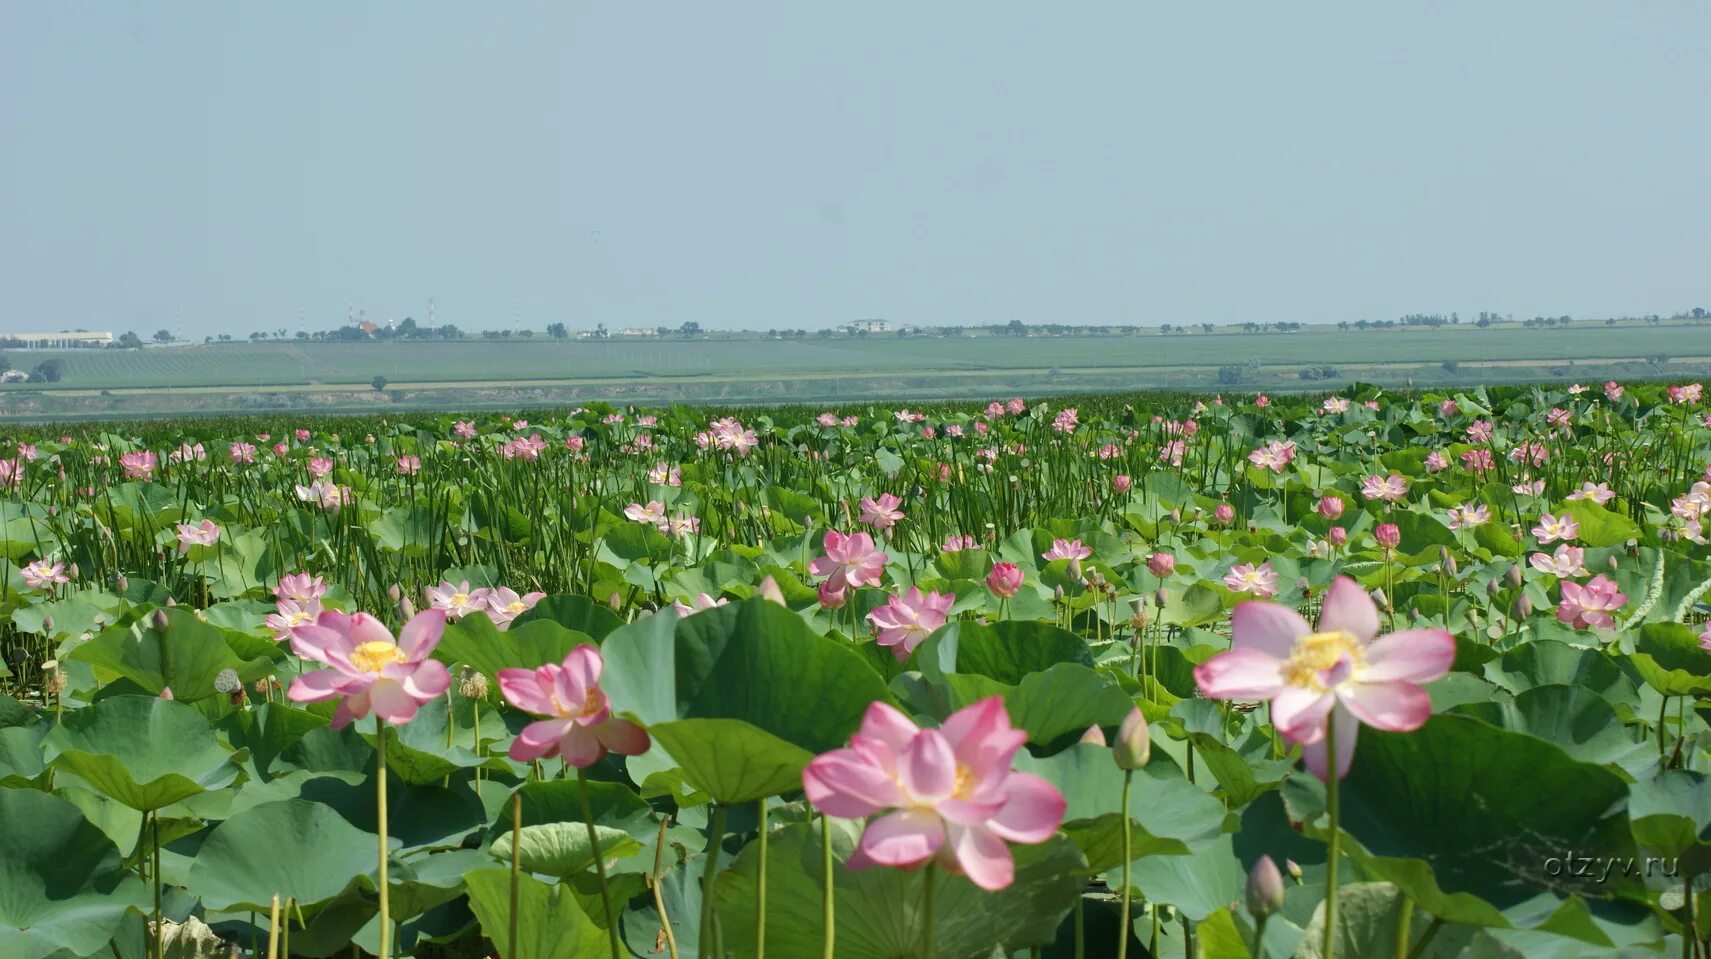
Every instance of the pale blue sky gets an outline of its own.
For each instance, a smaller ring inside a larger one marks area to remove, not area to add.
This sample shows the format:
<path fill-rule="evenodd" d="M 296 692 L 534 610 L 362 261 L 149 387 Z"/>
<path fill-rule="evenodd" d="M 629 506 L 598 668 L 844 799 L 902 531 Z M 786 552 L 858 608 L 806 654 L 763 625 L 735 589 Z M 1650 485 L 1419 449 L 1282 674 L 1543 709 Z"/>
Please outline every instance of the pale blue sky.
<path fill-rule="evenodd" d="M 814 328 L 868 316 L 915 323 L 1326 321 L 1391 318 L 1409 312 L 1611 315 L 1711 305 L 1711 4 L 1701 0 L 1244 3 L 1028 2 L 705 3 L 287 3 L 0 0 L 0 328 L 157 329 L 182 313 L 186 335 L 261 328 L 338 325 L 353 302 L 375 320 L 427 313 L 469 329 L 550 323 Z"/>

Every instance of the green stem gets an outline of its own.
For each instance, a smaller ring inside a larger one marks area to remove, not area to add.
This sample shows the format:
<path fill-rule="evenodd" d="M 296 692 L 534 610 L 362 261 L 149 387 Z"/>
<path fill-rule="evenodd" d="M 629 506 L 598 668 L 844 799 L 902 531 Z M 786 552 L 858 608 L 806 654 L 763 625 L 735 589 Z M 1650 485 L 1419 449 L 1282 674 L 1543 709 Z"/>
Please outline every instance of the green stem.
<path fill-rule="evenodd" d="M 1125 770 L 1119 811 L 1122 819 L 1122 881 L 1119 930 L 1118 935 L 1118 959 L 1126 959 L 1130 933 L 1132 834 L 1129 812 L 1133 770 Z"/>
<path fill-rule="evenodd" d="M 756 959 L 765 959 L 767 909 L 766 911 L 768 841 L 767 798 L 763 796 L 758 802 L 758 855 L 756 906 Z"/>
<path fill-rule="evenodd" d="M 387 774 L 385 750 L 386 746 L 386 725 L 384 719 L 376 713 L 377 744 L 377 771 L 378 871 L 379 915 L 379 959 L 391 959 L 391 933 L 389 907 Z"/>
<path fill-rule="evenodd" d="M 1339 765 L 1336 742 L 1336 709 L 1334 706 L 1327 718 L 1326 736 L 1327 750 L 1327 801 L 1330 824 L 1326 870 L 1325 924 L 1323 933 L 1322 954 L 1325 959 L 1334 959 L 1335 934 L 1338 916 L 1337 901 L 1337 876 L 1340 851 L 1340 828 Z"/>
<path fill-rule="evenodd" d="M 594 862 L 607 929 L 611 955 L 612 959 L 620 959 L 618 927 L 614 914 L 603 861 L 594 822 L 585 769 L 578 767 L 578 778 L 580 801 L 590 844 L 590 852 Z"/>
<path fill-rule="evenodd" d="M 149 815 L 152 830 L 152 859 L 151 872 L 153 887 L 154 925 L 154 950 L 156 958 L 164 956 L 164 936 L 162 906 L 162 888 L 160 872 L 160 845 L 158 811 L 151 811 Z"/>
<path fill-rule="evenodd" d="M 1444 920 L 1440 917 L 1434 917 L 1419 941 L 1415 943 L 1408 955 L 1408 959 L 1418 959 L 1424 954 L 1427 947 L 1444 924 Z"/>
<path fill-rule="evenodd" d="M 1270 914 L 1259 916 L 1256 926 L 1252 950 L 1253 959 L 1263 959 L 1263 943 L 1265 928 Z"/>
<path fill-rule="evenodd" d="M 1398 918 L 1394 954 L 1395 959 L 1406 959 L 1409 949 L 1411 937 L 1411 922 L 1414 909 L 1414 902 L 1406 895 L 1402 895 L 1399 902 L 1400 914 Z"/>
<path fill-rule="evenodd" d="M 1657 740 L 1660 757 L 1664 755 L 1666 750 L 1665 741 L 1665 726 L 1669 696 L 1664 695 L 1661 702 L 1657 725 Z"/>
<path fill-rule="evenodd" d="M 1085 953 L 1084 896 L 1078 894 L 1074 907 L 1074 959 L 1084 959 Z"/>
<path fill-rule="evenodd" d="M 935 861 L 929 860 L 924 872 L 923 904 L 924 918 L 922 959 L 934 959 L 935 949 L 934 934 L 935 930 L 934 909 L 937 865 Z"/>
<path fill-rule="evenodd" d="M 821 820 L 821 835 L 823 851 L 822 869 L 823 897 L 822 905 L 824 934 L 822 954 L 822 959 L 833 959 L 835 948 L 835 908 L 834 859 L 830 832 L 829 817 L 822 813 Z"/>
<path fill-rule="evenodd" d="M 509 957 L 518 957 L 518 941 L 520 885 L 520 834 L 522 818 L 521 807 L 521 788 L 513 794 L 512 813 L 512 831 L 509 896 Z"/>
<path fill-rule="evenodd" d="M 713 885 L 718 867 L 718 862 L 726 820 L 726 808 L 722 803 L 715 807 L 707 845 L 707 860 L 703 873 L 700 925 L 700 942 L 702 951 L 712 956 L 713 936 Z"/>

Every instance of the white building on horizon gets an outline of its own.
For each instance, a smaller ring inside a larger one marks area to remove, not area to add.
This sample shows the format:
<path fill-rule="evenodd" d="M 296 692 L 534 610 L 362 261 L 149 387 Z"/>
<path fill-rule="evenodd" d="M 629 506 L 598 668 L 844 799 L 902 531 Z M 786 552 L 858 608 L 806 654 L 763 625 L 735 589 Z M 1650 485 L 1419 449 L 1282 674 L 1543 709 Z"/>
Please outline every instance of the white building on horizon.
<path fill-rule="evenodd" d="M 111 345 L 115 338 L 111 332 L 99 331 L 62 331 L 58 332 L 34 332 L 0 333 L 0 342 L 15 342 L 21 344 L 18 348 L 67 348 Z"/>

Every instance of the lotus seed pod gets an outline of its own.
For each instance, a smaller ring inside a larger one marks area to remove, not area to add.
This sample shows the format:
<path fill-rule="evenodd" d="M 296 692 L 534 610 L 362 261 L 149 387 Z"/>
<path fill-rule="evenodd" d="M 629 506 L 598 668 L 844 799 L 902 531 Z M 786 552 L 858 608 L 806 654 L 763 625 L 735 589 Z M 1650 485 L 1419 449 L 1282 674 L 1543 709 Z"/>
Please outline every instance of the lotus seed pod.
<path fill-rule="evenodd" d="M 1268 855 L 1262 855 L 1248 874 L 1246 888 L 1246 903 L 1249 913 L 1257 918 L 1267 916 L 1283 908 L 1285 889 L 1282 876 L 1273 859 Z"/>
<path fill-rule="evenodd" d="M 489 688 L 485 674 L 468 666 L 463 666 L 459 671 L 457 688 L 459 695 L 466 699 L 477 700 L 485 699 Z"/>
<path fill-rule="evenodd" d="M 1121 724 L 1113 751 L 1115 761 L 1120 768 L 1131 771 L 1145 767 L 1150 757 L 1150 730 L 1144 716 L 1138 708 L 1134 708 Z"/>
<path fill-rule="evenodd" d="M 236 671 L 231 668 L 226 668 L 219 671 L 214 680 L 215 691 L 224 694 L 230 694 L 239 692 L 243 689 L 243 685 Z"/>

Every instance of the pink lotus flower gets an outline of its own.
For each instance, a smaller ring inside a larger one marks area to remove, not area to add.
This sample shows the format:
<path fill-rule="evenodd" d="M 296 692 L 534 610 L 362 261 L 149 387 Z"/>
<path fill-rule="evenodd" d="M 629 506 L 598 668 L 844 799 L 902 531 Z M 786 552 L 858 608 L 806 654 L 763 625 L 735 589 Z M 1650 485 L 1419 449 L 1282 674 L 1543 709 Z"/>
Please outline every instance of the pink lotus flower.
<path fill-rule="evenodd" d="M 1568 410 L 1558 407 L 1553 407 L 1547 414 L 1546 420 L 1549 427 L 1560 429 L 1567 429 L 1572 423 L 1573 414 Z"/>
<path fill-rule="evenodd" d="M 1042 554 L 1042 558 L 1049 562 L 1059 560 L 1075 560 L 1086 559 L 1092 555 L 1092 549 L 1086 546 L 1078 539 L 1054 539 L 1051 548 Z"/>
<path fill-rule="evenodd" d="M 1711 651 L 1711 623 L 1708 623 L 1705 628 L 1698 636 L 1701 648 Z"/>
<path fill-rule="evenodd" d="M 1277 591 L 1277 575 L 1268 562 L 1255 566 L 1251 563 L 1234 565 L 1223 579 L 1224 584 L 1234 592 L 1247 593 L 1266 598 L 1274 596 Z"/>
<path fill-rule="evenodd" d="M 1132 487 L 1132 480 L 1130 476 L 1126 474 L 1116 474 L 1112 480 L 1112 487 L 1113 491 L 1119 494 L 1124 494 L 1129 492 Z"/>
<path fill-rule="evenodd" d="M 1583 548 L 1564 544 L 1559 546 L 1551 556 L 1539 551 L 1529 557 L 1530 565 L 1541 572 L 1562 578 L 1585 575 Z"/>
<path fill-rule="evenodd" d="M 455 438 L 462 439 L 472 439 L 478 434 L 474 422 L 460 420 L 455 422 L 452 429 L 452 434 Z"/>
<path fill-rule="evenodd" d="M 1492 470 L 1494 466 L 1494 461 L 1491 450 L 1481 448 L 1465 450 L 1460 456 L 1464 469 L 1477 475 Z"/>
<path fill-rule="evenodd" d="M 1584 585 L 1568 581 L 1560 583 L 1561 599 L 1556 615 L 1560 621 L 1580 629 L 1596 627 L 1613 628 L 1615 623 L 1612 613 L 1624 605 L 1629 597 L 1618 591 L 1618 584 L 1604 575 L 1597 575 Z"/>
<path fill-rule="evenodd" d="M 833 588 L 834 584 L 832 580 L 826 580 L 817 586 L 818 601 L 822 608 L 829 609 L 841 609 L 847 601 L 847 590 L 843 588 Z"/>
<path fill-rule="evenodd" d="M 1147 560 L 1147 568 L 1157 577 L 1166 578 L 1172 575 L 1176 568 L 1176 559 L 1172 553 L 1164 551 L 1158 551 L 1151 554 Z"/>
<path fill-rule="evenodd" d="M 26 586 L 31 589 L 44 590 L 52 590 L 56 585 L 68 583 L 69 579 L 64 573 L 64 563 L 44 560 L 37 560 L 20 569 L 20 574 Z"/>
<path fill-rule="evenodd" d="M 1025 411 L 1026 407 L 1023 399 L 1019 397 L 1015 397 L 1006 402 L 1006 409 L 1008 413 L 1014 416 L 1019 416 Z"/>
<path fill-rule="evenodd" d="M 1078 409 L 1071 407 L 1061 411 L 1053 418 L 1052 429 L 1056 432 L 1062 434 L 1073 433 L 1079 424 Z"/>
<path fill-rule="evenodd" d="M 1385 550 L 1393 550 L 1399 545 L 1401 533 L 1398 526 L 1393 523 L 1380 523 L 1375 527 L 1374 538 L 1377 544 Z"/>
<path fill-rule="evenodd" d="M 1351 403 L 1349 399 L 1341 397 L 1328 397 L 1323 402 L 1321 408 L 1324 413 L 1329 414 L 1335 414 L 1347 412 L 1351 408 Z"/>
<path fill-rule="evenodd" d="M 1317 510 L 1321 516 L 1334 521 L 1342 516 L 1346 507 L 1345 501 L 1339 496 L 1332 494 L 1326 494 L 1318 501 Z"/>
<path fill-rule="evenodd" d="M 575 453 L 582 451 L 585 447 L 586 441 L 583 436 L 573 434 L 565 437 L 563 443 L 564 447 L 568 452 Z"/>
<path fill-rule="evenodd" d="M 1254 405 L 1258 408 L 1267 408 L 1270 404 L 1270 400 L 1268 396 L 1262 393 L 1255 396 Z"/>
<path fill-rule="evenodd" d="M 484 597 L 486 611 L 498 630 L 507 630 L 512 621 L 535 606 L 546 593 L 539 591 L 535 591 L 520 595 L 514 590 L 508 587 L 498 587 L 488 591 Z"/>
<path fill-rule="evenodd" d="M 660 520 L 655 527 L 663 534 L 674 539 L 681 539 L 699 534 L 701 522 L 699 517 L 681 514 Z"/>
<path fill-rule="evenodd" d="M 310 430 L 302 428 L 297 428 L 294 434 L 298 442 L 305 443 L 309 441 L 312 435 Z"/>
<path fill-rule="evenodd" d="M 915 648 L 946 622 L 951 607 L 955 600 L 954 594 L 941 594 L 936 591 L 923 595 L 918 587 L 911 586 L 905 595 L 889 597 L 886 604 L 869 612 L 867 618 L 878 630 L 876 641 L 880 646 L 890 647 L 899 662 L 906 661 Z"/>
<path fill-rule="evenodd" d="M 625 517 L 633 521 L 654 525 L 659 524 L 666 516 L 666 508 L 662 501 L 654 500 L 648 502 L 645 506 L 634 503 L 629 504 L 624 511 Z"/>
<path fill-rule="evenodd" d="M 1387 502 L 1399 502 L 1407 496 L 1408 484 L 1402 476 L 1392 473 L 1387 478 L 1375 475 L 1366 477 L 1362 485 L 1362 494 L 1368 500 L 1379 500 Z"/>
<path fill-rule="evenodd" d="M 1540 515 L 1538 523 L 1531 531 L 1541 545 L 1545 545 L 1559 541 L 1571 541 L 1578 536 L 1579 529 L 1578 522 L 1573 516 L 1565 515 L 1560 518 L 1548 513 Z"/>
<path fill-rule="evenodd" d="M 308 486 L 294 485 L 295 493 L 300 501 L 317 503 L 326 512 L 336 513 L 354 500 L 354 495 L 348 487 L 317 481 Z"/>
<path fill-rule="evenodd" d="M 1492 440 L 1494 433 L 1494 424 L 1487 420 L 1477 420 L 1467 426 L 1465 430 L 1467 438 L 1470 443 L 1488 443 Z"/>
<path fill-rule="evenodd" d="M 204 519 L 198 524 L 176 524 L 180 554 L 187 553 L 192 546 L 209 546 L 218 541 L 222 529 L 211 520 Z"/>
<path fill-rule="evenodd" d="M 414 455 L 404 455 L 397 457 L 395 465 L 396 472 L 401 475 L 410 476 L 417 475 L 421 470 L 421 459 Z"/>
<path fill-rule="evenodd" d="M 680 600 L 674 600 L 672 606 L 679 617 L 686 617 L 696 613 L 723 606 L 728 605 L 730 599 L 722 597 L 716 600 L 706 593 L 699 593 L 689 603 L 685 603 Z"/>
<path fill-rule="evenodd" d="M 1511 486 L 1512 491 L 1520 495 L 1541 496 L 1545 488 L 1545 480 L 1524 480 Z"/>
<path fill-rule="evenodd" d="M 9 489 L 15 489 L 20 486 L 24 478 L 26 468 L 23 461 L 19 459 L 0 460 L 0 486 Z"/>
<path fill-rule="evenodd" d="M 158 465 L 158 457 L 151 451 L 140 451 L 122 454 L 119 458 L 119 464 L 127 478 L 132 479 L 146 480 L 150 478 Z"/>
<path fill-rule="evenodd" d="M 1488 522 L 1491 516 L 1489 508 L 1483 504 L 1451 508 L 1447 511 L 1448 519 L 1448 528 L 1453 531 L 1475 528 Z"/>
<path fill-rule="evenodd" d="M 1227 503 L 1220 503 L 1213 509 L 1213 515 L 1214 521 L 1220 525 L 1227 525 L 1233 521 L 1235 514 L 1233 507 Z"/>
<path fill-rule="evenodd" d="M 443 610 L 449 620 L 455 621 L 468 614 L 488 608 L 489 588 L 471 589 L 469 581 L 465 580 L 455 585 L 443 580 L 438 586 L 424 590 L 431 609 Z"/>
<path fill-rule="evenodd" d="M 1567 495 L 1565 499 L 1571 501 L 1589 500 L 1599 505 L 1605 505 L 1616 495 L 1609 487 L 1607 483 L 1598 483 L 1584 482 L 1579 489 Z"/>
<path fill-rule="evenodd" d="M 1006 843 L 1037 844 L 1053 836 L 1061 823 L 1068 804 L 1057 788 L 1041 777 L 1013 771 L 1010 764 L 1027 739 L 1026 733 L 1012 727 L 1001 697 L 991 697 L 953 713 L 939 729 L 921 729 L 895 708 L 878 702 L 871 705 L 849 747 L 826 752 L 808 764 L 803 773 L 804 792 L 813 806 L 825 815 L 860 819 L 893 810 L 868 824 L 847 866 L 858 871 L 876 865 L 911 869 L 932 860 L 990 892 L 1008 887 L 1014 879 L 1014 863 Z"/>
<path fill-rule="evenodd" d="M 659 486 L 681 487 L 682 483 L 680 468 L 664 462 L 658 462 L 649 471 L 646 478 L 649 484 Z"/>
<path fill-rule="evenodd" d="M 332 459 L 324 457 L 314 457 L 309 460 L 307 467 L 310 476 L 316 479 L 323 478 L 332 472 L 335 464 Z"/>
<path fill-rule="evenodd" d="M 945 540 L 941 547 L 941 553 L 952 553 L 979 548 L 974 536 L 966 535 L 950 534 Z"/>
<path fill-rule="evenodd" d="M 1445 399 L 1438 405 L 1438 413 L 1440 417 L 1446 419 L 1452 418 L 1460 414 L 1460 410 L 1459 406 L 1454 399 Z"/>
<path fill-rule="evenodd" d="M 272 450 L 276 457 L 283 457 L 287 455 L 289 451 L 287 444 L 283 442 L 275 443 Z"/>
<path fill-rule="evenodd" d="M 843 534 L 835 530 L 828 530 L 823 541 L 825 556 L 817 558 L 810 564 L 810 573 L 819 576 L 829 576 L 828 587 L 835 592 L 841 592 L 849 587 L 878 586 L 883 578 L 887 554 L 876 549 L 872 537 L 866 533 Z"/>
<path fill-rule="evenodd" d="M 1450 462 L 1443 452 L 1436 450 L 1429 453 L 1425 459 L 1424 464 L 1429 473 L 1434 473 L 1442 471 L 1450 466 Z"/>
<path fill-rule="evenodd" d="M 550 718 L 528 724 L 513 742 L 508 753 L 512 759 L 523 763 L 554 756 L 579 769 L 593 765 L 609 751 L 624 755 L 638 755 L 650 749 L 651 741 L 645 730 L 632 722 L 613 716 L 608 698 L 598 685 L 603 667 L 602 657 L 596 647 L 584 644 L 573 649 L 559 665 L 549 664 L 535 669 L 505 668 L 497 673 L 498 682 L 505 699 L 518 709 Z"/>
<path fill-rule="evenodd" d="M 1175 439 L 1166 443 L 1161 447 L 1159 457 L 1160 461 L 1167 462 L 1173 466 L 1182 466 L 1186 450 L 1186 442 L 1180 439 Z"/>
<path fill-rule="evenodd" d="M 373 712 L 389 724 L 400 725 L 412 721 L 420 705 L 444 693 L 451 683 L 445 665 L 429 657 L 442 635 L 447 618 L 442 610 L 426 610 L 409 619 L 396 639 L 379 620 L 365 613 L 323 612 L 315 624 L 296 627 L 291 636 L 291 648 L 301 658 L 330 666 L 295 677 L 286 695 L 292 702 L 313 702 L 340 699 L 330 727 L 338 729 Z"/>
<path fill-rule="evenodd" d="M 1337 777 L 1342 779 L 1350 767 L 1360 723 L 1396 733 L 1417 730 L 1431 715 L 1431 700 L 1420 685 L 1445 676 L 1455 657 L 1455 641 L 1448 632 L 1438 629 L 1413 629 L 1379 636 L 1379 613 L 1372 599 L 1351 579 L 1339 576 L 1326 594 L 1317 632 L 1293 610 L 1281 605 L 1249 601 L 1236 606 L 1232 616 L 1233 648 L 1196 667 L 1195 676 L 1202 694 L 1213 699 L 1270 700 L 1272 720 L 1285 738 L 1301 745 L 1309 769 L 1322 779 L 1329 778 L 1326 731 L 1335 710 Z"/>
<path fill-rule="evenodd" d="M 1332 546 L 1337 547 L 1343 546 L 1347 542 L 1348 531 L 1346 527 L 1334 526 L 1328 531 L 1327 536 L 1328 541 Z"/>
<path fill-rule="evenodd" d="M 1276 474 L 1281 474 L 1293 460 L 1296 452 L 1296 445 L 1292 442 L 1273 441 L 1264 446 L 1252 451 L 1248 458 L 1254 466 L 1269 470 Z"/>
<path fill-rule="evenodd" d="M 1603 388 L 1604 395 L 1609 401 L 1614 402 L 1620 399 L 1623 395 L 1624 390 L 1619 384 L 1614 381 L 1607 381 Z"/>
<path fill-rule="evenodd" d="M 297 628 L 316 623 L 323 610 L 318 599 L 306 599 L 301 601 L 290 599 L 279 599 L 276 605 L 276 612 L 267 616 L 264 621 L 264 625 L 273 632 L 274 642 L 284 642 L 292 638 Z"/>
<path fill-rule="evenodd" d="M 230 443 L 229 450 L 230 458 L 233 462 L 246 465 L 255 463 L 258 448 L 253 444 L 239 441 Z"/>
<path fill-rule="evenodd" d="M 1005 562 L 996 563 L 985 580 L 990 591 L 1000 599 L 1007 599 L 1015 595 L 1024 582 L 1024 574 L 1017 565 Z"/>
<path fill-rule="evenodd" d="M 889 529 L 903 518 L 903 513 L 898 509 L 902 501 L 897 497 L 888 493 L 881 493 L 878 498 L 864 498 L 860 503 L 860 522 L 881 530 Z"/>
<path fill-rule="evenodd" d="M 319 599 L 327 593 L 327 587 L 320 577 L 305 573 L 286 574 L 281 578 L 280 583 L 273 591 L 279 600 L 291 600 L 300 602 Z"/>

